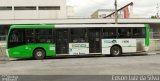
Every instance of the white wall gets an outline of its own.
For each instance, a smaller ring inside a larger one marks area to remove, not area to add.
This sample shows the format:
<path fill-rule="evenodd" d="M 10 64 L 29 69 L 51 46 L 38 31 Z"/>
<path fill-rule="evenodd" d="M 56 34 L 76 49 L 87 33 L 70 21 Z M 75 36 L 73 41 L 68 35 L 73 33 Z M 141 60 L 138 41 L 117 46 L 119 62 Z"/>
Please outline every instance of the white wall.
<path fill-rule="evenodd" d="M 13 6 L 36 6 L 37 4 L 37 0 L 8 0 L 11 1 Z M 43 2 L 48 1 L 46 0 Z M 53 1 L 54 1 L 55 0 L 53 0 Z M 7 3 L 6 2 L 6 4 L 7 4 Z"/>
<path fill-rule="evenodd" d="M 19 11 L 14 11 L 14 19 L 38 19 L 38 15 L 36 14 L 38 14 L 36 10 L 31 11 L 29 10 L 21 11 L 17 10 Z"/>
<path fill-rule="evenodd" d="M 14 19 L 14 16 L 13 11 L 0 11 L 0 19 Z"/>
<path fill-rule="evenodd" d="M 13 8 L 13 10 L 0 10 L 0 19 L 63 19 L 67 18 L 66 9 L 66 0 L 0 0 L 0 7 L 5 6 L 12 6 Z M 38 9 L 38 5 L 39 6 L 60 6 L 60 10 L 21 10 L 14 10 L 14 6 L 32 6 L 37 7 L 37 9 Z"/>
<path fill-rule="evenodd" d="M 99 18 L 98 15 L 98 11 L 95 11 L 91 16 L 91 18 L 95 19 Z"/>
<path fill-rule="evenodd" d="M 74 17 L 75 15 L 74 7 L 72 6 L 67 6 L 67 16 L 70 17 Z"/>

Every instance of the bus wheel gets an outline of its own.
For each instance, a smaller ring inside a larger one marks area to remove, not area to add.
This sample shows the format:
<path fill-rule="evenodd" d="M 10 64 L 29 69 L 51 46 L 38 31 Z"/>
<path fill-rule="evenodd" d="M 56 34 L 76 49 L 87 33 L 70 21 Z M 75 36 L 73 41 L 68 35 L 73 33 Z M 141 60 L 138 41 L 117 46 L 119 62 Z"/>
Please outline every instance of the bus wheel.
<path fill-rule="evenodd" d="M 113 57 L 121 55 L 122 51 L 120 47 L 118 46 L 113 46 L 111 49 L 111 56 L 113 56 Z"/>
<path fill-rule="evenodd" d="M 34 59 L 39 60 L 41 60 L 45 58 L 45 51 L 42 49 L 36 49 L 34 52 L 34 57 L 33 55 Z"/>

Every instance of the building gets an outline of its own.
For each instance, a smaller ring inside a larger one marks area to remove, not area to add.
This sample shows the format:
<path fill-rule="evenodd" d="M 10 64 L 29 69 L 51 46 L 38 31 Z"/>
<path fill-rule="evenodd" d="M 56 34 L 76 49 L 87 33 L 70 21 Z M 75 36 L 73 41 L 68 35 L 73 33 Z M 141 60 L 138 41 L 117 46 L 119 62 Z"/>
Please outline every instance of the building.
<path fill-rule="evenodd" d="M 67 18 L 66 11 L 66 0 L 44 0 L 46 1 L 42 0 L 0 0 L 0 19 L 62 19 Z"/>
<path fill-rule="evenodd" d="M 96 10 L 92 15 L 91 13 L 91 18 L 96 19 L 101 19 L 105 17 L 111 13 L 112 13 L 116 10 L 112 9 L 100 9 Z"/>
<path fill-rule="evenodd" d="M 73 6 L 67 6 L 67 18 L 75 17 L 75 13 L 74 8 Z"/>
<path fill-rule="evenodd" d="M 99 19 L 106 18 L 115 18 L 115 9 L 98 9 L 98 10 L 94 12 L 91 16 L 91 18 L 101 18 Z M 118 18 L 133 18 L 133 2 L 132 2 L 130 3 L 129 3 L 126 5 L 122 7 L 117 10 L 118 16 Z"/>

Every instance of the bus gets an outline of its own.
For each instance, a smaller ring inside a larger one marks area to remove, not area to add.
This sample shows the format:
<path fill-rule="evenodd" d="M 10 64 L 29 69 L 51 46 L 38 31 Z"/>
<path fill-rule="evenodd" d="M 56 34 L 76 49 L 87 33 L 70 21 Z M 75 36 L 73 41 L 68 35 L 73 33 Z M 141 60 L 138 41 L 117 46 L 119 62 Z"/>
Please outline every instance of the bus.
<path fill-rule="evenodd" d="M 43 25 L 39 24 L 41 25 L 13 25 L 10 27 L 7 39 L 6 50 L 9 57 L 14 58 L 31 58 L 38 59 L 38 60 L 46 58 L 46 57 L 64 55 L 90 55 L 99 54 L 104 55 L 119 56 L 122 54 L 127 53 L 146 52 L 149 48 L 149 25 L 147 24 L 76 24 L 56 25 Z"/>

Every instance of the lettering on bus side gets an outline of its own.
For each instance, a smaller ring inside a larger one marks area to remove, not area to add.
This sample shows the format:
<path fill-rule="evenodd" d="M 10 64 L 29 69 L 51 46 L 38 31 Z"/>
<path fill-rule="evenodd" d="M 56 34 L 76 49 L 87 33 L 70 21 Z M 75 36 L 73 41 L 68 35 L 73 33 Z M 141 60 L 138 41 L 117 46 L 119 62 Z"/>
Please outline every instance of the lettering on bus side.
<path fill-rule="evenodd" d="M 129 43 L 129 40 L 123 40 L 122 43 Z"/>
<path fill-rule="evenodd" d="M 72 47 L 87 47 L 86 44 L 72 44 Z"/>

